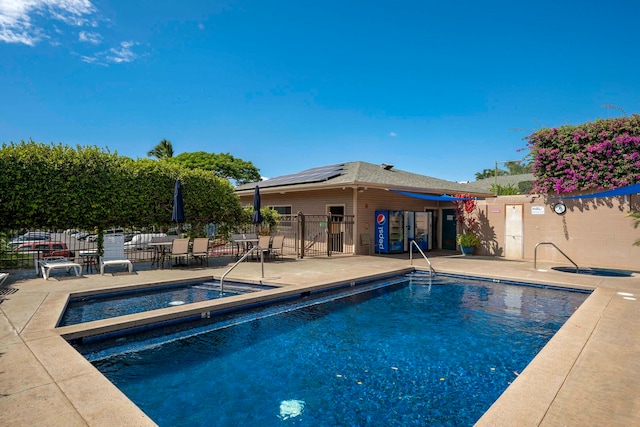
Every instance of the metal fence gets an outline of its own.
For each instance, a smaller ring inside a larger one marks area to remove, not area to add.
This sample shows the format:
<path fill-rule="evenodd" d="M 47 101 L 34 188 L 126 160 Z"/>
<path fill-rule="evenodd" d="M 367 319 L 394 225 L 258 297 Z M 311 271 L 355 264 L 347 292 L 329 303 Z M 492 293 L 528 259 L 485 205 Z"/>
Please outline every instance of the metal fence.
<path fill-rule="evenodd" d="M 97 235 L 75 230 L 34 230 L 8 231 L 4 232 L 5 240 L 0 247 L 0 270 L 34 268 L 35 261 L 51 255 L 62 256 L 73 259 L 86 265 L 96 261 L 95 254 L 97 247 Z M 294 256 L 298 258 L 325 256 L 336 254 L 353 254 L 355 250 L 353 233 L 354 217 L 350 215 L 306 215 L 299 213 L 295 215 L 282 215 L 276 229 L 271 231 L 272 235 L 284 235 L 283 256 L 288 257 Z M 135 231 L 125 228 L 106 230 L 105 234 L 116 233 L 125 235 L 125 254 L 132 262 L 151 262 L 154 258 L 154 251 L 143 243 L 138 243 L 141 239 L 135 235 L 150 234 L 149 230 Z M 235 247 L 226 236 L 212 236 L 210 244 L 210 256 L 233 256 Z M 260 226 L 253 226 L 237 232 L 261 234 Z"/>
<path fill-rule="evenodd" d="M 299 213 L 295 215 L 281 215 L 277 229 L 271 233 L 285 235 L 283 251 L 285 255 L 294 255 L 299 258 L 321 256 L 330 256 L 337 253 L 342 254 L 355 254 L 353 231 L 355 218 L 351 215 L 306 215 Z M 254 228 L 250 231 L 259 234 L 259 230 Z"/>

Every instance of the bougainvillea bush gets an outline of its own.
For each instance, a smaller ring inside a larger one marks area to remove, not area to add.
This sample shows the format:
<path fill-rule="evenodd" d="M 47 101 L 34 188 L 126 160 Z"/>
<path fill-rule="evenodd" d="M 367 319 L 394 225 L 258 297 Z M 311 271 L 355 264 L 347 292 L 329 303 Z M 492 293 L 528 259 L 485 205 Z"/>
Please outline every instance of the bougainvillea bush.
<path fill-rule="evenodd" d="M 532 192 L 540 194 L 554 193 L 559 194 L 590 190 L 612 189 L 634 184 L 640 182 L 640 115 L 636 114 L 631 116 L 612 119 L 601 119 L 580 125 L 539 130 L 526 138 L 534 159 L 533 168 L 535 182 Z"/>

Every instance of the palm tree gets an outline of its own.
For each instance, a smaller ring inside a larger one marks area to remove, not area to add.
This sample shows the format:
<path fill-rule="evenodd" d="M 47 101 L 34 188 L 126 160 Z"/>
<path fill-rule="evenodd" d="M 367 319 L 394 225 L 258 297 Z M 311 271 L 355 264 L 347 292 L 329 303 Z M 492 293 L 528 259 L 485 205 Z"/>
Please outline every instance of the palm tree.
<path fill-rule="evenodd" d="M 151 157 L 155 157 L 160 160 L 173 157 L 173 149 L 171 141 L 163 139 L 151 150 L 146 154 Z"/>

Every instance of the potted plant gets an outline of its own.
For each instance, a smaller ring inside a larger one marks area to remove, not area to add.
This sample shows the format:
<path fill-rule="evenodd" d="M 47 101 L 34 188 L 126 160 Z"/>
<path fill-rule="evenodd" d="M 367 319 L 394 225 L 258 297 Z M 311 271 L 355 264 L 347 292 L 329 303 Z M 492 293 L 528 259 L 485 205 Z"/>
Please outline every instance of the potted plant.
<path fill-rule="evenodd" d="M 460 245 L 461 251 L 464 255 L 471 255 L 476 247 L 479 245 L 479 240 L 477 236 L 472 233 L 466 232 L 457 236 L 457 243 Z"/>
<path fill-rule="evenodd" d="M 464 255 L 471 255 L 480 242 L 475 232 L 477 230 L 478 226 L 476 215 L 477 204 L 475 199 L 474 199 L 467 194 L 455 194 L 456 200 L 453 202 L 456 213 L 456 218 L 460 232 L 457 236 L 457 242 L 460 247 L 461 251 Z"/>

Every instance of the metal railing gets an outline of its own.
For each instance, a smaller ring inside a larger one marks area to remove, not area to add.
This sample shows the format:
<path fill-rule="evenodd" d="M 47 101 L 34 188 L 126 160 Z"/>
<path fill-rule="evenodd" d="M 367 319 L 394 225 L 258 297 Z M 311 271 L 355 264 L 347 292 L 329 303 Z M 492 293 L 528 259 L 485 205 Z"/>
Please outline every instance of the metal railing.
<path fill-rule="evenodd" d="M 411 246 L 415 246 L 421 254 L 422 256 L 427 262 L 429 266 L 430 271 L 431 275 L 436 273 L 430 261 L 426 255 L 424 253 L 415 240 L 412 240 L 411 243 L 409 250 L 410 256 L 410 264 L 413 265 L 413 251 Z"/>
<path fill-rule="evenodd" d="M 264 250 L 256 245 L 251 248 L 235 263 L 221 276 L 220 283 L 220 293 L 222 297 L 224 290 L 223 285 L 224 279 L 234 268 L 242 262 L 253 252 L 258 250 L 260 251 L 261 271 L 261 277 L 264 278 Z"/>
<path fill-rule="evenodd" d="M 568 260 L 574 265 L 576 269 L 576 273 L 580 272 L 579 271 L 579 267 L 574 261 L 552 242 L 541 242 L 537 244 L 536 245 L 534 249 L 534 269 L 537 270 L 537 250 L 540 245 L 550 245 L 554 247 L 556 249 Z"/>

